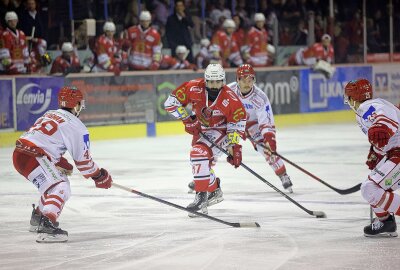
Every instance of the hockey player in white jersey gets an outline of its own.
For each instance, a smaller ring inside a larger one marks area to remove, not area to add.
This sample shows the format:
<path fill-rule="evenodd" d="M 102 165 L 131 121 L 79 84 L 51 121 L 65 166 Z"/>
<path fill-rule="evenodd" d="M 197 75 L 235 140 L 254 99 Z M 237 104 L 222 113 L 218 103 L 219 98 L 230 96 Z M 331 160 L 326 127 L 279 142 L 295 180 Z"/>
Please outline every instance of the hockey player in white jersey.
<path fill-rule="evenodd" d="M 356 114 L 356 118 L 357 122 L 364 134 L 366 134 L 371 145 L 366 163 L 371 172 L 361 186 L 361 193 L 363 197 L 370 205 L 377 218 L 375 218 L 374 222 L 364 228 L 364 235 L 368 237 L 385 236 L 397 236 L 397 228 L 394 215 L 400 215 L 400 196 L 392 191 L 400 188 L 400 133 L 399 128 L 400 114 L 400 110 L 390 102 L 380 98 L 372 99 L 373 95 L 373 91 L 370 82 L 366 79 L 358 79 L 349 82 L 345 87 L 344 96 L 344 100 Z"/>
<path fill-rule="evenodd" d="M 266 160 L 276 174 L 280 179 L 285 190 L 292 194 L 292 183 L 286 171 L 286 169 L 282 159 L 272 154 L 272 152 L 276 152 L 276 132 L 273 113 L 271 105 L 267 96 L 260 88 L 255 85 L 256 80 L 254 68 L 249 64 L 243 64 L 237 68 L 236 75 L 236 82 L 233 82 L 227 85 L 235 92 L 242 102 L 245 108 L 247 116 L 246 125 L 246 134 L 251 137 L 256 144 L 254 144 L 255 149 L 266 158 Z M 263 144 L 267 147 L 265 148 L 259 144 Z"/>
<path fill-rule="evenodd" d="M 60 89 L 58 96 L 59 109 L 48 111 L 34 123 L 34 125 L 17 140 L 13 156 L 13 162 L 15 169 L 36 187 L 40 194 L 38 207 L 33 209 L 30 230 L 38 233 L 37 242 L 66 242 L 68 238 L 68 232 L 59 228 L 57 220 L 70 196 L 70 185 L 68 177 L 72 172 L 73 167 L 63 156 L 67 150 L 71 156 L 77 168 L 85 178 L 92 178 L 97 188 L 111 188 L 112 178 L 105 168 L 100 168 L 91 158 L 89 134 L 86 127 L 78 118 L 81 111 L 85 108 L 85 104 L 82 93 L 78 88 L 65 86 Z"/>

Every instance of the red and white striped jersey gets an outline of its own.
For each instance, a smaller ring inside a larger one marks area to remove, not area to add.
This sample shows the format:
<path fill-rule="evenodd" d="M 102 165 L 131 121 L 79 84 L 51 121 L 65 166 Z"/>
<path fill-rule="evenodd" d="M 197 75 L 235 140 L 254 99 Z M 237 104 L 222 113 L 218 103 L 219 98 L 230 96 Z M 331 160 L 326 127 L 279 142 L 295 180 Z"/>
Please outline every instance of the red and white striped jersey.
<path fill-rule="evenodd" d="M 92 159 L 90 151 L 90 146 L 89 133 L 86 127 L 78 117 L 67 111 L 62 109 L 47 111 L 43 116 L 39 118 L 31 128 L 20 137 L 20 138 L 28 141 L 43 150 L 51 159 L 55 163 L 57 163 L 62 155 L 67 151 L 69 152 L 75 163 L 77 168 L 85 178 L 88 178 L 99 173 L 99 168 L 95 162 Z"/>
<path fill-rule="evenodd" d="M 254 133 L 254 130 L 258 130 L 261 134 L 261 136 L 269 132 L 276 133 L 274 118 L 271 105 L 269 100 L 266 94 L 258 87 L 254 85 L 252 90 L 245 97 L 241 92 L 239 86 L 237 82 L 233 82 L 227 85 L 232 89 L 241 101 L 246 111 L 247 118 L 246 123 L 246 131 L 253 130 L 249 133 Z M 251 134 L 252 136 L 257 135 L 255 134 Z"/>
<path fill-rule="evenodd" d="M 364 134 L 368 134 L 368 130 L 373 124 L 377 123 L 385 125 L 392 130 L 394 134 L 389 140 L 388 144 L 381 149 L 375 148 L 379 154 L 383 154 L 387 153 L 391 149 L 400 147 L 400 132 L 399 128 L 400 114 L 400 110 L 395 106 L 391 103 L 385 100 L 380 98 L 376 98 L 363 102 L 358 109 L 356 118 L 358 123 Z"/>

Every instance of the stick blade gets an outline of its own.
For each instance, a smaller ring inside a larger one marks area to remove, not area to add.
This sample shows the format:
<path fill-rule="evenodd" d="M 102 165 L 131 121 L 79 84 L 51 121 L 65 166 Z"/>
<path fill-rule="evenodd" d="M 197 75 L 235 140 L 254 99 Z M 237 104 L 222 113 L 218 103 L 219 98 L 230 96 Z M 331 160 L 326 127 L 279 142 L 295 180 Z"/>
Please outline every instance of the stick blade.
<path fill-rule="evenodd" d="M 245 222 L 241 223 L 235 223 L 235 226 L 233 227 L 249 228 L 253 228 L 262 227 L 258 224 L 260 223 L 254 222 Z"/>
<path fill-rule="evenodd" d="M 327 218 L 326 214 L 322 211 L 313 211 L 313 215 L 317 218 Z"/>

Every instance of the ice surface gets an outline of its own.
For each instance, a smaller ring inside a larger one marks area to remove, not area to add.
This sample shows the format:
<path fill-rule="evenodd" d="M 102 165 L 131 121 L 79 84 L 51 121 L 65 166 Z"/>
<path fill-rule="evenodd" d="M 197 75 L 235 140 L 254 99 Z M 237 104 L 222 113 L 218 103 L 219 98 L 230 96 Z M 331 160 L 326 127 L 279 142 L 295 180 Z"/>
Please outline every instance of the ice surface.
<path fill-rule="evenodd" d="M 286 163 L 288 172 L 292 179 L 294 192 L 291 197 L 308 209 L 315 211 L 323 211 L 329 216 L 325 219 L 318 219 L 308 214 L 242 168 L 234 169 L 222 158 L 214 171 L 221 178 L 225 201 L 209 208 L 209 215 L 231 222 L 258 222 L 262 228 L 233 228 L 202 218 L 191 219 L 182 211 L 116 188 L 105 190 L 94 188 L 92 180 L 86 180 L 75 170 L 71 178 L 72 196 L 67 203 L 59 220 L 61 228 L 69 232 L 69 242 L 60 244 L 39 244 L 35 242 L 36 235 L 28 232 L 32 203 L 37 203 L 39 196 L 34 186 L 22 178 L 14 169 L 11 162 L 12 148 L 2 148 L 0 152 L 0 269 L 214 269 L 300 269 L 304 270 L 323 269 L 400 269 L 400 243 L 398 238 L 384 239 L 371 239 L 363 237 L 362 228 L 369 223 L 369 207 L 363 200 L 359 192 L 348 195 L 340 195 Z M 187 184 L 191 179 L 191 169 L 189 163 L 190 135 L 168 137 L 92 142 L 92 154 L 97 163 L 109 170 L 115 182 L 184 206 L 193 200 L 194 194 L 187 194 Z M 368 170 L 364 164 L 369 148 L 366 139 L 354 122 L 350 124 L 309 126 L 279 129 L 277 137 L 280 154 L 308 170 L 337 188 L 345 189 L 354 186 L 366 177 Z M 279 180 L 260 155 L 252 149 L 250 142 L 245 141 L 243 162 L 274 185 L 281 188 Z"/>

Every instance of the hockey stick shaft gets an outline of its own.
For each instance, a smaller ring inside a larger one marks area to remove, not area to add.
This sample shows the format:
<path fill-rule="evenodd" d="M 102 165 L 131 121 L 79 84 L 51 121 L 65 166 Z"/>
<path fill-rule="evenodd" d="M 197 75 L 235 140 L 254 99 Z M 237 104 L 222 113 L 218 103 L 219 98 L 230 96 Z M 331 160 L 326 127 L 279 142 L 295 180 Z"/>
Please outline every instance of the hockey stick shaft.
<path fill-rule="evenodd" d="M 350 194 L 356 192 L 360 190 L 361 183 L 358 184 L 348 189 L 339 189 L 334 187 L 321 179 L 310 172 L 291 161 L 276 152 L 272 152 L 272 154 L 280 158 L 309 176 L 318 181 L 329 188 L 342 195 Z M 250 140 L 254 143 L 260 146 L 265 149 L 269 150 L 265 145 L 255 142 L 253 138 L 249 137 Z"/>
<path fill-rule="evenodd" d="M 240 165 L 260 180 L 269 186 L 284 197 L 297 206 L 307 213 L 314 216 L 321 218 L 326 217 L 325 213 L 321 211 L 313 211 L 306 208 L 296 201 L 277 188 L 246 165 L 242 162 L 241 161 Z M 224 149 L 220 146 L 218 145 L 206 135 L 205 134 L 201 132 L 200 135 L 215 147 L 228 156 L 230 156 L 230 154 Z"/>
<path fill-rule="evenodd" d="M 260 226 L 257 222 L 241 223 L 228 222 L 199 212 L 192 211 L 186 208 L 181 206 L 164 200 L 133 189 L 124 186 L 114 182 L 113 181 L 112 186 L 135 194 L 144 197 L 161 203 L 193 214 L 195 214 L 204 218 L 227 225 L 233 227 L 260 227 Z"/>

